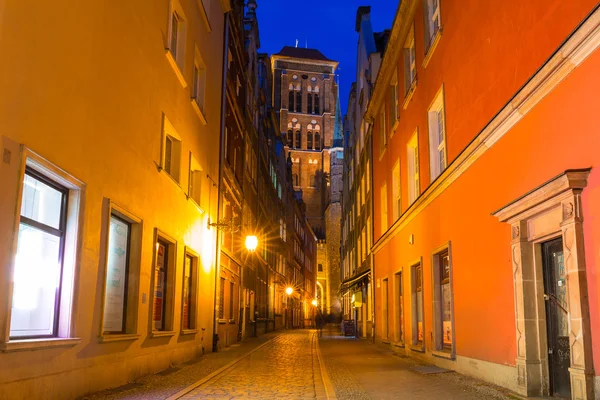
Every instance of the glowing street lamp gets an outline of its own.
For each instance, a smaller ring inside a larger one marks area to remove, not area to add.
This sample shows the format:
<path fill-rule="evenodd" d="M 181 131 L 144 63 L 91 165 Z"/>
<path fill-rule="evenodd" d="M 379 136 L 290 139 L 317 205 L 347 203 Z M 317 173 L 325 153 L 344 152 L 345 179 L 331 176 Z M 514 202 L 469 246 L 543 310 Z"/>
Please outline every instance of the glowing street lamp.
<path fill-rule="evenodd" d="M 258 240 L 256 236 L 252 235 L 248 235 L 250 236 L 246 236 L 245 244 L 248 251 L 253 252 L 256 250 L 258 244 Z"/>
<path fill-rule="evenodd" d="M 318 301 L 315 299 L 313 299 L 311 303 L 314 307 L 317 307 L 318 305 Z"/>
<path fill-rule="evenodd" d="M 288 296 L 292 295 L 293 291 L 294 291 L 292 287 L 287 287 L 285 290 L 285 291 Z"/>

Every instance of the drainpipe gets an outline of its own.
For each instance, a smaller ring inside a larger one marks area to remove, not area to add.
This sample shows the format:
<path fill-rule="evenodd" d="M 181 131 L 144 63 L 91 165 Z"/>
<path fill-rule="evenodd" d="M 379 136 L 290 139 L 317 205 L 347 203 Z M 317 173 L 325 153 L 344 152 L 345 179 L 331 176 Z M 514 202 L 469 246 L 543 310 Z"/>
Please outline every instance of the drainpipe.
<path fill-rule="evenodd" d="M 219 164 L 218 191 L 217 222 L 222 211 L 222 191 L 223 167 L 225 148 L 225 129 L 227 78 L 229 32 L 230 16 L 231 11 L 225 14 L 224 34 L 223 55 L 223 66 L 222 87 L 221 110 L 220 139 Z M 212 351 L 217 353 L 219 340 L 218 333 L 218 296 L 220 272 L 220 235 L 217 227 L 216 238 L 215 273 L 213 331 Z"/>

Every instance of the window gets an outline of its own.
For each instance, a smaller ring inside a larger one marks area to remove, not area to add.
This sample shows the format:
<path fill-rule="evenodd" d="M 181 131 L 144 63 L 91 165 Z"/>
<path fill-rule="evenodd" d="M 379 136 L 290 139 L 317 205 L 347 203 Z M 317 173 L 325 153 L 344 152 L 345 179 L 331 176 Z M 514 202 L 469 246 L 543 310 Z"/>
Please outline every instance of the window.
<path fill-rule="evenodd" d="M 381 187 L 380 198 L 381 225 L 381 236 L 387 231 L 388 224 L 387 193 L 387 186 L 385 181 Z"/>
<path fill-rule="evenodd" d="M 302 131 L 298 130 L 296 132 L 295 144 L 295 148 L 301 148 L 301 132 Z"/>
<path fill-rule="evenodd" d="M 420 193 L 419 168 L 419 160 L 418 137 L 418 132 L 415 132 L 413 136 L 409 142 L 407 146 L 408 170 L 408 184 L 409 204 L 412 204 L 416 200 Z"/>
<path fill-rule="evenodd" d="M 14 283 L 10 329 L 10 338 L 57 337 L 60 314 L 61 277 L 62 277 L 67 219 L 67 211 L 68 189 L 28 167 L 24 175 L 17 251 L 14 270 Z"/>
<path fill-rule="evenodd" d="M 416 79 L 416 53 L 415 46 L 414 27 L 414 23 L 409 32 L 409 34 L 405 43 L 403 51 L 404 55 L 404 78 L 405 94 L 408 95 Z"/>
<path fill-rule="evenodd" d="M 308 93 L 307 96 L 307 113 L 311 114 L 312 112 L 313 114 L 313 98 L 312 93 Z"/>
<path fill-rule="evenodd" d="M 167 46 L 168 53 L 172 58 L 179 70 L 183 70 L 185 42 L 185 19 L 183 11 L 180 5 L 177 1 L 172 1 L 170 7 L 169 15 L 168 38 L 168 48 Z"/>
<path fill-rule="evenodd" d="M 180 176 L 181 154 L 181 139 L 166 117 L 163 114 L 163 148 L 162 169 L 176 181 L 179 183 Z"/>
<path fill-rule="evenodd" d="M 321 142 L 320 135 L 319 131 L 316 131 L 314 135 L 314 149 L 317 150 L 321 150 Z"/>
<path fill-rule="evenodd" d="M 380 113 L 379 119 L 380 139 L 381 140 L 380 145 L 380 151 L 382 154 L 385 150 L 387 146 L 387 137 L 386 116 L 385 109 L 383 109 Z"/>
<path fill-rule="evenodd" d="M 152 294 L 153 298 L 152 327 L 153 331 L 171 331 L 173 327 L 172 323 L 173 319 L 172 307 L 174 275 L 175 265 L 175 242 L 156 231 L 153 282 L 154 289 Z"/>
<path fill-rule="evenodd" d="M 445 169 L 447 165 L 446 156 L 446 138 L 445 127 L 444 104 L 444 93 L 442 87 L 428 111 L 429 133 L 430 157 L 430 173 L 432 181 L 436 179 Z"/>
<path fill-rule="evenodd" d="M 424 331 L 423 320 L 423 289 L 422 284 L 423 280 L 421 263 L 412 267 L 412 345 L 422 345 L 423 343 Z"/>
<path fill-rule="evenodd" d="M 308 133 L 307 131 L 307 148 L 308 150 L 312 150 L 313 148 L 313 133 L 309 131 Z"/>
<path fill-rule="evenodd" d="M 392 199 L 393 203 L 392 212 L 392 220 L 395 221 L 399 218 L 401 210 L 401 191 L 400 168 L 399 159 L 394 165 L 392 172 Z"/>
<path fill-rule="evenodd" d="M 107 246 L 105 252 L 106 256 L 105 273 L 105 290 L 102 327 L 103 334 L 135 334 L 137 330 L 137 297 L 139 281 L 139 276 L 141 241 L 141 220 L 128 213 L 114 204 L 110 203 Z"/>
<path fill-rule="evenodd" d="M 196 307 L 196 291 L 197 269 L 198 257 L 186 251 L 184 258 L 183 278 L 182 301 L 182 330 L 190 330 L 196 328 L 195 316 L 197 312 Z"/>
<path fill-rule="evenodd" d="M 399 119 L 398 98 L 398 74 L 395 70 L 389 89 L 389 105 L 390 109 L 389 116 L 389 129 L 392 129 L 395 123 Z M 390 133 L 393 134 L 393 132 Z"/>
<path fill-rule="evenodd" d="M 218 316 L 220 320 L 224 320 L 224 314 L 225 294 L 225 278 L 221 277 L 220 279 L 219 298 L 219 305 Z"/>
<path fill-rule="evenodd" d="M 315 174 L 312 174 L 310 177 L 310 187 L 314 187 L 313 188 L 317 186 L 316 183 L 316 178 Z"/>
<path fill-rule="evenodd" d="M 404 327 L 403 290 L 403 286 L 402 273 L 398 271 L 394 276 L 396 312 L 396 330 L 395 341 L 402 343 L 404 342 Z"/>
<path fill-rule="evenodd" d="M 289 129 L 287 133 L 287 143 L 288 147 L 292 147 L 293 145 L 293 130 L 291 129 Z"/>
<path fill-rule="evenodd" d="M 297 173 L 294 173 L 292 176 L 293 185 L 295 186 L 299 186 L 299 177 Z"/>
<path fill-rule="evenodd" d="M 298 88 L 297 87 L 296 94 L 296 112 L 301 113 L 302 111 L 302 91 Z"/>
<path fill-rule="evenodd" d="M 198 206 L 201 206 L 202 180 L 203 175 L 201 166 L 195 158 L 190 151 L 190 167 L 189 182 L 189 186 L 188 190 L 189 196 Z"/>
<path fill-rule="evenodd" d="M 314 104 L 313 106 L 314 114 L 319 114 L 320 112 L 319 94 L 318 93 L 314 93 Z M 314 90 L 318 92 L 318 87 Z"/>
<path fill-rule="evenodd" d="M 426 51 L 428 51 L 436 36 L 440 30 L 441 23 L 440 8 L 440 0 L 424 0 L 424 7 L 425 9 L 424 16 L 426 20 L 424 25 L 425 27 L 425 37 Z"/>
<path fill-rule="evenodd" d="M 294 108 L 293 106 L 294 104 L 294 93 L 292 85 L 290 85 L 289 95 L 288 102 L 288 110 L 293 112 Z"/>
<path fill-rule="evenodd" d="M 382 301 L 383 323 L 383 333 L 382 335 L 383 339 L 389 339 L 389 290 L 388 279 L 383 279 L 382 286 Z"/>
<path fill-rule="evenodd" d="M 433 256 L 434 280 L 435 289 L 434 296 L 434 308 L 435 314 L 434 319 L 435 325 L 435 346 L 436 350 L 442 350 L 451 351 L 453 346 L 453 323 L 452 300 L 451 273 L 451 268 L 448 248 L 446 248 Z"/>
<path fill-rule="evenodd" d="M 323 266 L 320 262 L 318 265 L 318 272 L 323 272 Z"/>
<path fill-rule="evenodd" d="M 206 84 L 206 68 L 199 51 L 197 47 L 196 48 L 195 57 L 193 71 L 193 76 L 192 97 L 195 103 L 198 107 L 201 112 L 204 113 L 205 92 Z"/>
<path fill-rule="evenodd" d="M 229 321 L 232 322 L 235 320 L 234 309 L 234 283 L 235 282 L 231 281 L 229 287 L 229 294 L 230 292 L 229 301 Z"/>

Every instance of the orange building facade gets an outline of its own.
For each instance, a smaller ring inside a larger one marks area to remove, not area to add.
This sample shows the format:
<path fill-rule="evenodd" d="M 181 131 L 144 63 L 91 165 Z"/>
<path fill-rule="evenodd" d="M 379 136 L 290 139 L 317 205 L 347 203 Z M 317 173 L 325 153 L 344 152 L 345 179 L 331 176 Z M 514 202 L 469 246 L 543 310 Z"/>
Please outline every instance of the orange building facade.
<path fill-rule="evenodd" d="M 595 117 L 600 114 L 600 12 L 596 1 L 462 2 L 454 0 L 407 0 L 400 3 L 366 116 L 373 140 L 374 290 L 376 339 L 403 353 L 498 384 L 527 396 L 562 395 L 577 399 L 592 399 L 600 395 L 600 276 L 600 171 L 595 168 L 600 159 L 600 131 Z"/>

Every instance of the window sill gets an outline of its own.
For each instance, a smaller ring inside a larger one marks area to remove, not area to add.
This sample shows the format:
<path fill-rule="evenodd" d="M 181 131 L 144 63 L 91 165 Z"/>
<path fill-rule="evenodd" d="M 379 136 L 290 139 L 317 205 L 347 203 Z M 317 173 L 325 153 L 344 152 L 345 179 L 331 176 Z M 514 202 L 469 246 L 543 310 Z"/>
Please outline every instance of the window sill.
<path fill-rule="evenodd" d="M 415 77 L 407 93 L 406 94 L 403 104 L 403 109 L 406 110 L 416 90 L 417 82 L 417 78 Z"/>
<path fill-rule="evenodd" d="M 188 85 L 182 72 L 180 67 L 174 57 L 170 49 L 165 49 L 166 53 L 167 60 L 168 60 L 183 88 L 186 88 Z"/>
<path fill-rule="evenodd" d="M 234 319 L 230 319 L 229 322 L 229 324 L 235 324 L 235 320 Z"/>
<path fill-rule="evenodd" d="M 400 348 L 405 348 L 405 344 L 401 342 L 392 342 L 393 346 Z"/>
<path fill-rule="evenodd" d="M 433 350 L 432 353 L 433 356 L 450 360 L 455 360 L 456 358 L 454 354 L 452 352 L 448 351 Z"/>
<path fill-rule="evenodd" d="M 196 207 L 202 216 L 203 215 L 207 212 L 199 205 L 199 204 L 194 198 L 189 195 L 187 195 L 187 199 L 193 203 Z"/>
<path fill-rule="evenodd" d="M 386 152 L 387 148 L 387 144 L 383 150 L 380 150 L 379 161 L 381 161 Z"/>
<path fill-rule="evenodd" d="M 100 336 L 98 338 L 99 343 L 121 342 L 126 341 L 134 341 L 140 338 L 141 335 L 137 334 L 108 334 Z"/>
<path fill-rule="evenodd" d="M 430 45 L 425 56 L 422 64 L 423 68 L 427 68 L 429 62 L 440 40 L 441 36 L 441 26 L 437 31 L 433 39 L 432 40 Z"/>
<path fill-rule="evenodd" d="M 389 137 L 391 139 L 393 137 L 396 130 L 399 124 L 399 118 L 397 118 L 390 132 Z"/>
<path fill-rule="evenodd" d="M 187 335 L 194 335 L 198 333 L 199 332 L 198 329 L 184 329 L 180 332 L 180 336 Z"/>
<path fill-rule="evenodd" d="M 192 106 L 198 115 L 203 125 L 207 125 L 206 117 L 205 116 L 204 112 L 200 107 L 200 106 L 194 97 L 191 100 Z"/>
<path fill-rule="evenodd" d="M 210 33 L 212 30 L 209 22 L 208 15 L 208 14 L 205 8 L 202 0 L 198 0 L 198 5 L 201 11 L 202 17 L 206 25 L 207 31 L 208 32 Z"/>
<path fill-rule="evenodd" d="M 160 168 L 160 172 L 163 172 L 169 179 L 178 189 L 183 190 L 183 189 L 177 179 L 170 174 L 161 166 Z"/>
<path fill-rule="evenodd" d="M 425 349 L 423 345 L 411 345 L 410 350 L 411 348 L 411 351 L 419 352 L 421 353 L 425 353 Z"/>
<path fill-rule="evenodd" d="M 227 322 L 227 320 L 223 319 L 219 319 L 218 322 L 220 324 L 226 324 Z"/>
<path fill-rule="evenodd" d="M 175 336 L 176 332 L 174 331 L 152 331 L 150 335 L 151 338 L 157 338 L 170 337 Z"/>
<path fill-rule="evenodd" d="M 73 347 L 81 343 L 81 338 L 50 338 L 48 339 L 35 339 L 13 340 L 7 341 L 9 342 L 0 343 L 0 351 L 5 352 L 36 350 L 55 348 Z"/>

